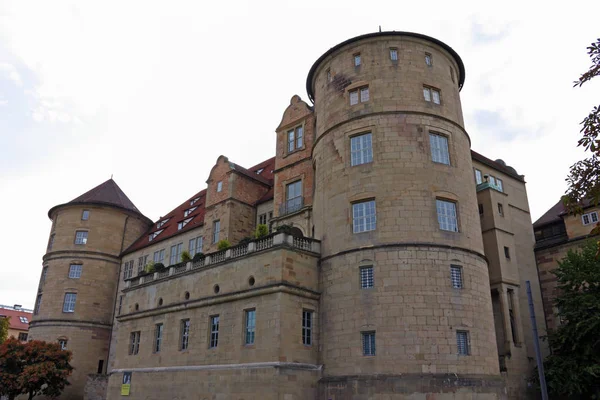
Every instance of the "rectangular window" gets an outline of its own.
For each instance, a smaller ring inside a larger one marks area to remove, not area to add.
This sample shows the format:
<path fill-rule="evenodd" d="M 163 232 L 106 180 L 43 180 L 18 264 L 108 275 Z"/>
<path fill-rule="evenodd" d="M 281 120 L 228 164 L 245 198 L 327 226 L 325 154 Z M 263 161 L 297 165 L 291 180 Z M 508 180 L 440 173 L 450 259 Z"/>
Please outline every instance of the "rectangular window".
<path fill-rule="evenodd" d="M 135 331 L 137 332 L 131 332 L 130 334 L 129 355 L 134 355 L 138 354 L 139 350 L 139 346 L 141 333 L 140 331 Z"/>
<path fill-rule="evenodd" d="M 90 212 L 87 210 L 83 210 L 82 214 L 82 218 L 81 219 L 85 221 L 89 220 L 89 216 Z"/>
<path fill-rule="evenodd" d="M 146 255 L 138 258 L 138 265 L 137 272 L 138 274 L 142 272 L 143 271 L 145 266 L 147 263 L 147 261 L 148 255 Z"/>
<path fill-rule="evenodd" d="M 77 294 L 75 293 L 66 293 L 64 299 L 63 308 L 63 312 L 67 312 L 69 313 L 74 312 L 75 308 L 76 298 Z"/>
<path fill-rule="evenodd" d="M 34 315 L 36 315 L 40 312 L 39 311 L 41 304 L 42 296 L 41 294 L 37 296 L 35 305 L 34 310 Z"/>
<path fill-rule="evenodd" d="M 181 321 L 181 335 L 180 350 L 185 350 L 187 349 L 189 345 L 190 325 L 190 321 L 189 319 L 185 319 Z"/>
<path fill-rule="evenodd" d="M 448 137 L 439 134 L 430 133 L 430 144 L 432 160 L 433 162 L 445 164 L 450 166 L 448 143 Z"/>
<path fill-rule="evenodd" d="M 155 325 L 155 332 L 154 351 L 155 353 L 160 352 L 162 343 L 163 331 L 163 327 L 164 327 L 162 323 L 160 323 Z"/>
<path fill-rule="evenodd" d="M 55 234 L 51 234 L 49 240 L 48 244 L 47 249 L 48 252 L 52 250 L 53 245 L 55 236 Z"/>
<path fill-rule="evenodd" d="M 475 173 L 475 176 L 476 184 L 481 184 L 483 181 L 482 176 L 482 172 L 480 170 L 476 169 L 474 169 Z"/>
<path fill-rule="evenodd" d="M 436 207 L 439 226 L 441 230 L 456 232 L 458 232 L 458 228 L 456 207 L 456 203 L 449 201 L 447 201 L 436 199 Z"/>
<path fill-rule="evenodd" d="M 65 339 L 59 339 L 58 342 L 61 350 L 66 350 L 67 348 L 67 340 Z"/>
<path fill-rule="evenodd" d="M 103 370 L 103 368 L 104 360 L 99 360 L 98 365 L 97 374 L 102 374 Z"/>
<path fill-rule="evenodd" d="M 331 81 L 332 76 L 331 75 L 331 70 L 329 69 L 328 68 L 326 72 L 327 78 L 327 83 L 330 83 Z"/>
<path fill-rule="evenodd" d="M 27 341 L 27 338 L 28 334 L 26 333 L 21 332 L 20 334 L 19 332 L 18 339 L 20 341 Z"/>
<path fill-rule="evenodd" d="M 583 225 L 588 225 L 594 223 L 594 224 L 598 222 L 598 215 L 596 211 L 588 213 L 582 215 L 582 221 Z"/>
<path fill-rule="evenodd" d="M 70 266 L 69 273 L 68 277 L 70 278 L 77 279 L 81 277 L 82 267 L 82 265 L 80 264 L 71 264 Z"/>
<path fill-rule="evenodd" d="M 478 204 L 478 207 L 480 216 L 483 216 L 484 212 L 484 209 L 483 204 Z"/>
<path fill-rule="evenodd" d="M 117 315 L 121 315 L 123 302 L 124 296 L 125 295 L 121 295 L 120 297 L 119 295 L 119 302 Z"/>
<path fill-rule="evenodd" d="M 365 356 L 375 356 L 376 352 L 375 341 L 375 333 L 376 332 L 373 331 L 369 332 L 362 332 L 361 334 L 362 338 L 363 354 Z"/>
<path fill-rule="evenodd" d="M 423 92 L 425 101 L 429 102 L 433 101 L 436 105 L 441 103 L 441 94 L 439 90 L 427 87 L 423 87 Z"/>
<path fill-rule="evenodd" d="M 170 265 L 177 264 L 181 259 L 181 254 L 183 250 L 183 243 L 179 243 L 179 244 L 171 246 L 170 259 Z"/>
<path fill-rule="evenodd" d="M 503 209 L 503 205 L 500 203 L 497 204 L 498 208 L 498 211 L 499 215 L 503 217 L 504 215 Z"/>
<path fill-rule="evenodd" d="M 427 66 L 432 66 L 432 55 L 429 53 L 425 53 L 425 61 Z"/>
<path fill-rule="evenodd" d="M 497 189 L 501 192 L 503 192 L 503 181 L 501 179 L 497 178 L 496 179 L 496 185 Z"/>
<path fill-rule="evenodd" d="M 161 250 L 154 252 L 153 261 L 156 263 L 160 262 L 161 264 L 164 260 L 165 254 L 165 249 L 161 249 Z"/>
<path fill-rule="evenodd" d="M 369 89 L 368 87 L 364 87 L 360 89 L 360 102 L 367 102 L 369 99 Z"/>
<path fill-rule="evenodd" d="M 303 127 L 301 126 L 299 127 L 297 127 L 295 131 L 296 133 L 296 149 L 299 149 L 303 147 Z"/>
<path fill-rule="evenodd" d="M 124 267 L 124 280 L 128 279 L 133 277 L 133 267 L 134 261 L 132 260 L 128 261 L 130 262 L 125 262 Z"/>
<path fill-rule="evenodd" d="M 504 246 L 504 252 L 506 259 L 510 259 L 510 251 L 508 247 Z"/>
<path fill-rule="evenodd" d="M 374 281 L 373 266 L 365 266 L 360 268 L 360 285 L 361 289 L 366 289 L 373 288 L 374 286 Z"/>
<path fill-rule="evenodd" d="M 85 244 L 87 243 L 88 233 L 87 231 L 76 231 L 75 244 Z"/>
<path fill-rule="evenodd" d="M 299 126 L 294 129 L 288 130 L 288 154 L 302 148 L 303 146 L 303 126 Z"/>
<path fill-rule="evenodd" d="M 302 181 L 300 180 L 286 185 L 286 213 L 289 213 L 297 211 L 301 209 L 303 205 L 302 190 Z"/>
<path fill-rule="evenodd" d="M 358 90 L 354 90 L 349 92 L 350 100 L 350 105 L 354 105 L 358 104 L 359 96 Z"/>
<path fill-rule="evenodd" d="M 457 344 L 457 351 L 459 355 L 469 355 L 469 343 L 468 332 L 466 331 L 458 331 L 456 332 Z"/>
<path fill-rule="evenodd" d="M 218 220 L 213 222 L 213 243 L 218 243 L 220 234 L 220 220 Z"/>
<path fill-rule="evenodd" d="M 398 61 L 398 50 L 395 48 L 390 48 L 390 59 L 393 61 Z"/>
<path fill-rule="evenodd" d="M 353 222 L 353 233 L 358 233 L 375 230 L 376 228 L 376 209 L 374 200 L 371 200 L 363 202 L 357 203 L 352 204 Z"/>
<path fill-rule="evenodd" d="M 259 224 L 261 224 L 266 225 L 267 221 L 267 214 L 265 213 L 260 215 L 259 216 Z"/>
<path fill-rule="evenodd" d="M 245 310 L 245 344 L 250 345 L 255 343 L 256 319 L 255 310 L 254 309 L 250 310 Z"/>
<path fill-rule="evenodd" d="M 350 141 L 351 147 L 351 164 L 352 166 L 369 163 L 373 162 L 372 137 L 372 133 L 367 133 L 357 136 L 351 137 Z"/>
<path fill-rule="evenodd" d="M 434 103 L 439 105 L 441 103 L 440 96 L 440 91 L 433 89 L 431 89 L 433 101 Z"/>
<path fill-rule="evenodd" d="M 218 181 L 220 182 L 217 182 L 217 192 L 221 192 L 222 190 L 222 181 Z"/>
<path fill-rule="evenodd" d="M 308 346 L 312 345 L 312 340 L 313 318 L 313 311 L 309 310 L 302 310 L 302 340 L 303 344 Z"/>
<path fill-rule="evenodd" d="M 452 287 L 458 289 L 463 288 L 462 268 L 461 266 L 455 265 L 451 265 L 451 277 Z"/>
<path fill-rule="evenodd" d="M 350 101 L 350 105 L 355 105 L 359 103 L 359 99 L 361 103 L 363 103 L 369 101 L 370 97 L 369 86 L 366 86 L 352 90 L 349 91 Z"/>
<path fill-rule="evenodd" d="M 211 316 L 210 319 L 210 330 L 209 347 L 211 348 L 215 348 L 218 346 L 219 326 L 219 316 L 217 315 L 215 316 Z"/>
<path fill-rule="evenodd" d="M 359 67 L 361 64 L 361 57 L 360 53 L 356 53 L 358 54 L 354 54 L 353 58 L 354 60 L 354 65 L 355 67 Z"/>

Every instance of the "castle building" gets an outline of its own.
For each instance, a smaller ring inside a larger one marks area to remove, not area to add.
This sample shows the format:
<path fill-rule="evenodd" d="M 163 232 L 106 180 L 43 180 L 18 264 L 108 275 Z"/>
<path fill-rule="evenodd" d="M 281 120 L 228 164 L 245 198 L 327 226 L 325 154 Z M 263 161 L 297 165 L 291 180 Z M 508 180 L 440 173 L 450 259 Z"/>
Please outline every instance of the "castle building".
<path fill-rule="evenodd" d="M 463 119 L 459 93 L 466 77 L 463 61 L 448 45 L 428 36 L 404 32 L 381 32 L 352 38 L 331 48 L 315 62 L 307 77 L 307 91 L 313 107 L 294 95 L 276 130 L 276 156 L 247 169 L 220 155 L 207 177 L 207 186 L 153 223 L 144 217 L 111 179 L 76 200 L 50 209 L 53 226 L 31 332 L 34 339 L 61 340 L 74 352 L 75 375 L 64 399 L 120 399 L 125 381 L 129 397 L 139 399 L 405 399 L 426 396 L 453 399 L 515 399 L 528 397 L 527 379 L 532 372 L 534 355 L 525 283 L 530 280 L 538 315 L 544 315 L 533 249 L 534 239 L 524 178 L 501 160 L 493 161 L 471 150 Z M 271 234 L 251 239 L 258 225 L 267 225 Z M 219 248 L 225 239 L 233 245 L 227 249 Z M 542 317 L 537 329 L 545 331 Z"/>

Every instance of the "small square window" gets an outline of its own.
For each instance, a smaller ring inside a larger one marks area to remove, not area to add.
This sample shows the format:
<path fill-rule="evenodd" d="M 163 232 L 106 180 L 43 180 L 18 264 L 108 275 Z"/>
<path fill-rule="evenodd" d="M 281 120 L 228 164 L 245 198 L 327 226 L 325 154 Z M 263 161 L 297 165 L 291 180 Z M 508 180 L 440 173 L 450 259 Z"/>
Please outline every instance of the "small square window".
<path fill-rule="evenodd" d="M 371 231 L 376 229 L 376 208 L 374 200 L 357 203 L 352 204 L 353 224 L 353 232 L 356 233 Z"/>
<path fill-rule="evenodd" d="M 89 214 L 90 214 L 89 210 L 83 210 L 82 214 L 82 218 L 80 219 L 87 221 L 89 218 Z"/>
<path fill-rule="evenodd" d="M 360 53 L 356 53 L 358 54 L 354 54 L 353 58 L 354 60 L 354 65 L 355 67 L 359 67 L 361 64 L 361 57 Z"/>
<path fill-rule="evenodd" d="M 510 259 L 510 251 L 508 247 L 504 246 L 504 252 L 506 259 Z"/>
<path fill-rule="evenodd" d="M 461 266 L 455 265 L 451 265 L 451 277 L 452 287 L 458 289 L 463 288 L 462 268 Z"/>
<path fill-rule="evenodd" d="M 372 138 L 372 133 L 367 133 L 361 135 L 355 136 L 350 139 L 351 151 L 351 166 L 354 166 L 362 164 L 370 163 L 373 161 Z"/>
<path fill-rule="evenodd" d="M 373 288 L 374 286 L 374 279 L 373 266 L 365 266 L 360 268 L 360 288 L 362 289 L 366 289 Z"/>
<path fill-rule="evenodd" d="M 87 231 L 76 231 L 75 244 L 81 244 L 85 245 L 87 243 L 88 233 Z"/>
<path fill-rule="evenodd" d="M 222 181 L 218 181 L 220 182 L 217 182 L 217 192 L 221 192 L 222 190 Z"/>
<path fill-rule="evenodd" d="M 447 231 L 458 232 L 457 214 L 456 207 L 456 203 L 449 201 L 441 200 L 436 198 L 436 205 L 438 221 L 440 229 Z"/>
<path fill-rule="evenodd" d="M 69 278 L 76 279 L 81 278 L 82 266 L 81 264 L 72 264 L 70 265 L 69 274 Z"/>
<path fill-rule="evenodd" d="M 429 53 L 425 53 L 425 61 L 427 66 L 431 67 L 433 64 L 432 59 L 432 55 Z"/>
<path fill-rule="evenodd" d="M 375 341 L 375 332 L 373 331 L 371 332 L 362 332 L 361 334 L 362 338 L 363 354 L 365 356 L 375 356 L 376 352 Z"/>
<path fill-rule="evenodd" d="M 390 59 L 393 61 L 398 61 L 398 50 L 395 48 L 390 48 Z"/>
<path fill-rule="evenodd" d="M 457 351 L 459 355 L 468 355 L 470 354 L 469 343 L 469 339 L 468 332 L 466 331 L 458 331 L 456 332 L 457 344 Z"/>

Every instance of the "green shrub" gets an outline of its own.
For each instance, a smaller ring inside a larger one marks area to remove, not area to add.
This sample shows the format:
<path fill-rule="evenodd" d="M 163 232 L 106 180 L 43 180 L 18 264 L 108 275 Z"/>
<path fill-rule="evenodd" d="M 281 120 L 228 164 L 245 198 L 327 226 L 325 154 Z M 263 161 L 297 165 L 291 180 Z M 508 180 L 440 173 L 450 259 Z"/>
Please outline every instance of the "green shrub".
<path fill-rule="evenodd" d="M 192 258 L 189 252 L 187 251 L 183 251 L 181 255 L 181 261 L 185 263 L 186 263 L 192 260 Z"/>
<path fill-rule="evenodd" d="M 267 225 L 263 224 L 259 224 L 256 229 L 255 234 L 255 238 L 258 239 L 262 238 L 268 235 L 269 233 L 269 231 Z"/>
<path fill-rule="evenodd" d="M 246 237 L 242 239 L 241 239 L 239 243 L 241 245 L 243 244 L 247 244 L 253 241 L 253 238 L 251 237 Z"/>
<path fill-rule="evenodd" d="M 151 273 L 155 272 L 155 263 L 152 261 L 151 261 L 147 263 L 144 268 L 144 272 L 148 274 Z"/>
<path fill-rule="evenodd" d="M 225 250 L 231 247 L 231 243 L 226 239 L 222 239 L 224 240 L 220 240 L 217 245 L 219 251 L 224 250 Z"/>
<path fill-rule="evenodd" d="M 154 266 L 154 271 L 152 272 L 156 271 L 160 271 L 164 269 L 165 269 L 165 265 L 164 264 L 159 262 L 160 263 L 155 263 Z"/>
<path fill-rule="evenodd" d="M 193 262 L 197 262 L 205 258 L 204 254 L 201 252 L 199 252 L 195 254 L 192 260 Z"/>

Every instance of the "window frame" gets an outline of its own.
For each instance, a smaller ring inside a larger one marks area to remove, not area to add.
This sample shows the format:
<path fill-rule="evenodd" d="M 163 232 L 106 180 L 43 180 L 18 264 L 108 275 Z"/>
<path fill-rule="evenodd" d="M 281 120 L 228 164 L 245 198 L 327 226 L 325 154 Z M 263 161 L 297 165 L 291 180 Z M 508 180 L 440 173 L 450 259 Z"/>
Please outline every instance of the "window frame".
<path fill-rule="evenodd" d="M 367 357 L 371 357 L 376 356 L 376 331 L 362 331 L 361 333 L 362 355 Z M 369 339 L 368 346 L 367 345 L 367 339 Z"/>
<path fill-rule="evenodd" d="M 354 106 L 360 104 L 365 103 L 370 101 L 370 92 L 369 85 L 364 85 L 348 90 L 350 103 L 350 106 Z M 363 93 L 366 93 L 366 99 L 363 95 Z M 357 101 L 353 101 L 354 95 L 356 100 Z"/>
<path fill-rule="evenodd" d="M 256 309 L 254 308 L 244 310 L 244 346 L 251 346 L 255 345 L 256 339 Z"/>
<path fill-rule="evenodd" d="M 85 245 L 87 244 L 88 236 L 88 231 L 86 230 L 76 230 L 76 233 L 74 243 L 76 245 Z M 81 233 L 81 237 L 79 236 Z"/>
<path fill-rule="evenodd" d="M 377 229 L 377 218 L 376 201 L 373 197 L 373 199 L 366 199 L 358 201 L 351 203 L 352 231 L 353 234 L 357 234 L 362 233 L 369 232 L 373 231 Z M 363 209 L 364 216 L 356 217 L 355 207 L 362 206 L 363 204 L 365 208 Z M 373 205 L 373 214 L 367 214 L 368 206 L 371 202 Z M 361 227 L 356 222 L 360 220 L 364 220 L 364 229 L 359 230 L 357 229 Z M 368 221 L 372 217 L 374 221 Z M 368 229 L 370 225 L 372 229 Z"/>
<path fill-rule="evenodd" d="M 432 103 L 437 105 L 441 105 L 441 90 L 427 85 L 423 85 L 423 92 L 424 100 L 427 102 Z M 438 100 L 436 103 L 434 93 L 438 94 L 437 95 Z"/>
<path fill-rule="evenodd" d="M 585 226 L 595 224 L 598 222 L 598 212 L 596 211 L 592 211 L 581 215 L 582 224 Z M 588 222 L 585 221 L 587 218 Z M 594 222 L 594 218 L 596 219 Z"/>
<path fill-rule="evenodd" d="M 440 198 L 436 198 L 436 212 L 438 223 L 439 229 L 448 232 L 460 232 L 459 213 L 458 202 L 450 199 Z M 452 221 L 452 215 L 447 215 L 446 213 L 440 214 L 440 205 L 444 204 L 452 204 L 454 208 L 454 215 L 453 217 L 455 225 L 455 230 L 450 229 L 446 229 L 443 227 L 445 222 L 448 227 L 453 227 L 448 223 Z M 447 220 L 443 221 L 444 217 Z"/>
<path fill-rule="evenodd" d="M 304 135 L 304 124 L 300 124 L 286 131 L 286 150 L 287 148 L 286 154 L 290 154 L 304 149 L 304 144 L 305 140 Z"/>
<path fill-rule="evenodd" d="M 483 182 L 483 176 L 482 171 L 476 168 L 474 168 L 475 178 L 476 185 L 482 184 Z"/>
<path fill-rule="evenodd" d="M 461 265 L 451 264 L 450 267 L 450 276 L 451 284 L 453 289 L 463 289 L 464 287 L 463 268 Z"/>
<path fill-rule="evenodd" d="M 450 149 L 450 140 L 449 136 L 435 131 L 430 131 L 429 134 L 430 149 L 432 162 L 437 164 L 441 164 L 451 166 Z M 440 144 L 440 139 L 445 145 L 445 154 L 443 148 L 435 148 L 436 153 L 434 151 L 434 141 L 436 144 Z M 440 154 L 441 160 L 436 160 L 435 154 L 437 154 L 438 151 Z"/>
<path fill-rule="evenodd" d="M 189 347 L 189 342 L 191 327 L 191 323 L 189 318 L 185 319 L 182 319 L 180 325 L 181 330 L 180 335 L 180 340 L 179 349 L 180 351 L 184 351 L 188 349 Z"/>
<path fill-rule="evenodd" d="M 217 184 L 217 190 L 215 191 L 219 192 L 222 192 L 223 188 L 223 183 L 222 181 L 218 181 Z"/>
<path fill-rule="evenodd" d="M 460 356 L 467 356 L 471 355 L 471 351 L 470 338 L 469 331 L 465 330 L 457 330 L 456 333 L 457 355 Z M 462 345 L 461 340 L 464 336 L 464 348 Z M 461 350 L 462 347 L 462 352 Z"/>
<path fill-rule="evenodd" d="M 220 316 L 217 314 L 209 316 L 209 349 L 213 349 L 218 347 L 219 335 L 220 320 Z"/>
<path fill-rule="evenodd" d="M 90 212 L 89 210 L 83 210 L 82 213 L 81 220 L 83 221 L 87 221 L 89 220 Z"/>
<path fill-rule="evenodd" d="M 374 265 L 364 265 L 359 267 L 359 286 L 361 290 L 366 290 L 374 288 Z M 364 270 L 367 273 L 363 273 Z"/>
<path fill-rule="evenodd" d="M 373 136 L 372 132 L 365 132 L 350 136 L 350 167 L 361 165 L 374 163 L 373 156 Z M 357 144 L 353 150 L 353 143 Z M 368 139 L 368 143 L 364 139 Z"/>
<path fill-rule="evenodd" d="M 313 344 L 314 315 L 314 310 L 306 309 L 302 309 L 302 332 L 301 336 L 303 345 L 306 346 L 312 346 Z"/>
<path fill-rule="evenodd" d="M 59 346 L 61 350 L 67 350 L 68 339 L 58 339 Z"/>
<path fill-rule="evenodd" d="M 64 297 L 63 300 L 63 308 L 62 312 L 65 313 L 74 313 L 76 304 L 77 294 L 76 292 L 66 292 Z"/>
<path fill-rule="evenodd" d="M 362 63 L 362 57 L 360 52 L 356 52 L 358 53 L 354 53 L 352 57 L 353 63 L 354 68 L 358 68 L 361 67 Z"/>
<path fill-rule="evenodd" d="M 131 355 L 137 355 L 139 352 L 139 347 L 141 336 L 141 331 L 134 331 L 130 333 L 129 348 L 128 354 Z"/>
<path fill-rule="evenodd" d="M 164 333 L 164 324 L 162 323 L 158 323 L 156 324 L 155 325 L 155 330 L 153 348 L 153 353 L 158 353 L 161 351 L 163 335 Z"/>
<path fill-rule="evenodd" d="M 82 264 L 80 263 L 71 263 L 69 267 L 69 271 L 68 276 L 69 279 L 79 279 L 81 278 L 82 270 Z M 79 268 L 74 268 L 74 267 L 78 267 Z"/>
<path fill-rule="evenodd" d="M 214 244 L 218 243 L 221 229 L 220 220 L 216 220 L 214 221 L 213 222 L 213 230 L 212 234 L 213 244 Z M 218 228 L 218 229 L 215 228 L 219 227 Z"/>
<path fill-rule="evenodd" d="M 398 62 L 398 48 L 394 47 L 390 47 L 389 50 L 390 60 L 393 62 Z"/>
<path fill-rule="evenodd" d="M 427 67 L 432 67 L 433 65 L 433 58 L 431 53 L 427 52 L 425 52 L 425 62 Z"/>

